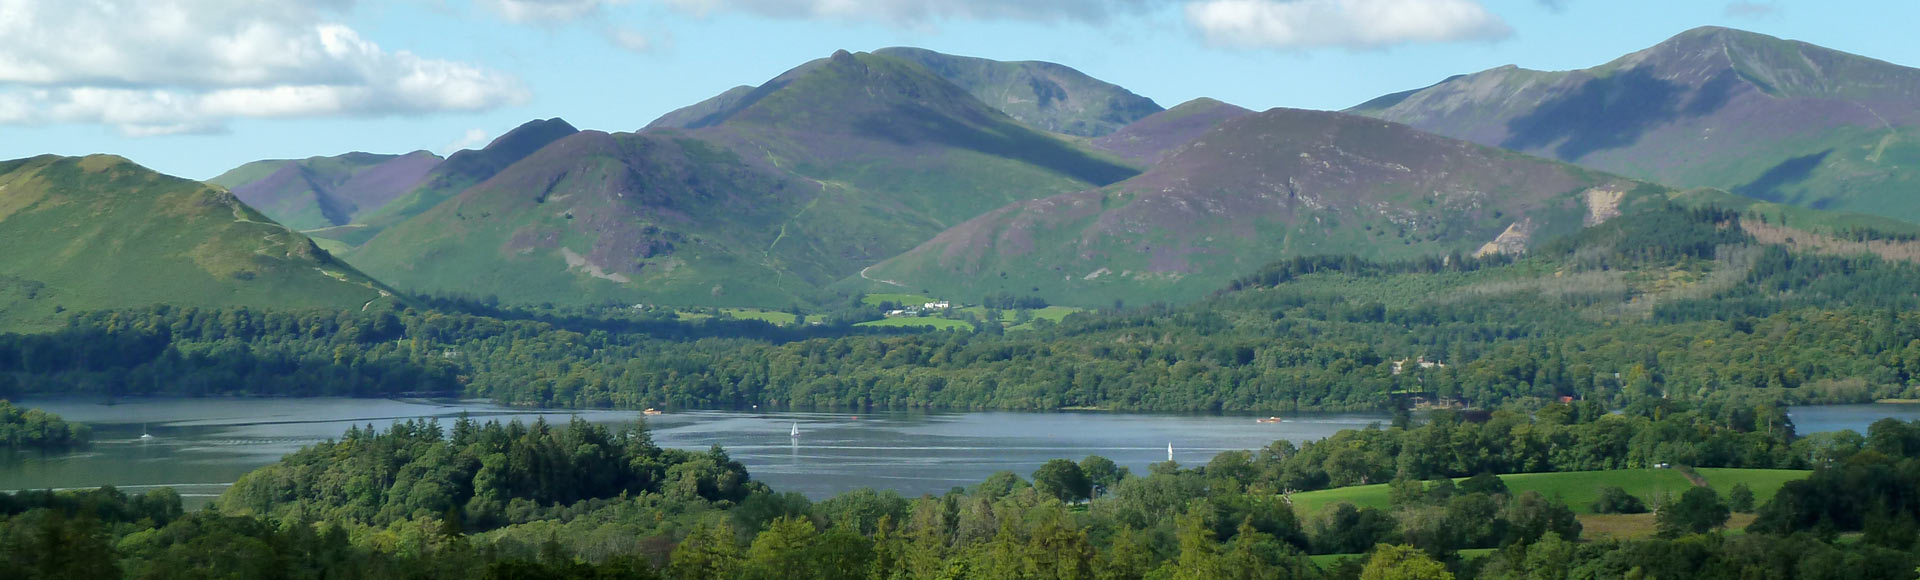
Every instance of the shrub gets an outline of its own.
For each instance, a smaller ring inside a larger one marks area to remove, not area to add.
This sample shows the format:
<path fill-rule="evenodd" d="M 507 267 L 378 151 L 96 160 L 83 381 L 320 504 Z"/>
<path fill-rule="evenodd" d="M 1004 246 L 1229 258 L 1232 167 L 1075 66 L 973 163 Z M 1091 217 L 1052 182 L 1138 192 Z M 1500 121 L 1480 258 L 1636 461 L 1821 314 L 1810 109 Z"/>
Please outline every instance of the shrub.
<path fill-rule="evenodd" d="M 1622 488 L 1617 486 L 1609 486 L 1601 489 L 1599 497 L 1590 507 L 1593 512 L 1599 514 L 1634 514 L 1645 513 L 1647 509 L 1644 503 L 1638 498 L 1630 494 Z"/>

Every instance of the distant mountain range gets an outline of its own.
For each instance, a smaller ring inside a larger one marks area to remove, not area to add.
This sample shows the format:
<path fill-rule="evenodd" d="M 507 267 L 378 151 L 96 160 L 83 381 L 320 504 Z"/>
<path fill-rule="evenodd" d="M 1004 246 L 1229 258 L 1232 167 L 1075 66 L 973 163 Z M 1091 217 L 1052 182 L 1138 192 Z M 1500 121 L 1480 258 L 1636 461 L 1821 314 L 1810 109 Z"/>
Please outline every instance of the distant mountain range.
<path fill-rule="evenodd" d="M 358 310 L 396 297 L 385 287 L 319 249 L 309 239 L 266 218 L 228 193 L 201 183 L 162 175 L 118 157 L 99 155 L 80 158 L 48 156 L 0 162 L 0 248 L 0 328 L 36 328 L 59 323 L 61 312 L 141 307 L 157 304 L 200 307 L 243 306 L 280 309 L 317 308 Z"/>
<path fill-rule="evenodd" d="M 1714 187 L 1754 198 L 1815 208 L 1854 211 L 1920 222 L 1920 203 L 1913 194 L 1920 185 L 1920 70 L 1806 44 L 1738 30 L 1709 27 L 1688 31 L 1656 46 L 1587 70 L 1550 72 L 1504 67 L 1449 79 L 1431 87 L 1382 97 L 1348 111 L 1403 123 L 1419 129 L 1681 187 Z"/>
<path fill-rule="evenodd" d="M 319 229 L 350 224 L 367 212 L 381 208 L 416 187 L 443 159 L 429 152 L 420 151 L 405 155 L 382 155 L 356 152 L 332 157 L 316 157 L 303 160 L 272 160 L 249 163 L 212 179 L 208 183 L 227 187 L 241 200 L 290 227 L 298 229 Z"/>
<path fill-rule="evenodd" d="M 685 127 L 656 126 L 639 134 L 578 133 L 554 142 L 474 187 L 379 234 L 346 255 L 373 275 L 418 292 L 480 292 L 513 301 L 597 302 L 788 306 L 813 303 L 822 288 L 914 246 L 942 230 L 1009 202 L 1102 185 L 1133 176 L 1139 171 L 1120 160 L 1021 124 L 920 64 L 888 56 L 842 52 L 795 68 L 749 92 L 731 91 Z"/>
<path fill-rule="evenodd" d="M 662 116 L 637 133 L 582 132 L 559 118 L 528 123 L 482 148 L 439 159 L 425 152 L 396 156 L 367 154 L 251 163 L 212 180 L 382 281 L 411 292 L 494 296 L 509 302 L 785 307 L 815 305 L 855 292 L 919 292 L 968 301 L 1004 292 L 1081 306 L 1197 298 L 1278 258 L 1333 253 L 1379 258 L 1525 251 L 1552 239 L 1672 201 L 1794 216 L 1802 237 L 1849 228 L 1910 231 L 1910 224 L 1860 215 L 1789 209 L 1782 204 L 1920 221 L 1920 203 L 1908 200 L 1920 158 L 1920 71 L 1808 45 L 1727 29 L 1703 28 L 1594 69 L 1551 73 L 1504 67 L 1369 101 L 1343 114 L 1280 109 L 1259 113 L 1207 98 L 1169 108 L 1059 64 L 966 58 L 906 47 L 832 55 Z"/>
<path fill-rule="evenodd" d="M 912 251 L 872 269 L 871 275 L 971 301 L 992 293 L 1036 293 L 1058 303 L 1088 307 L 1139 299 L 1193 300 L 1222 287 L 1234 277 L 1281 258 L 1315 254 L 1352 254 L 1370 258 L 1399 258 L 1429 254 L 1521 253 L 1539 239 L 1556 237 L 1615 218 L 1640 203 L 1667 198 L 1666 188 L 1420 132 L 1403 125 L 1338 113 L 1277 109 L 1230 119 L 1171 152 L 1145 174 L 1112 186 L 1012 204 L 950 229 Z"/>

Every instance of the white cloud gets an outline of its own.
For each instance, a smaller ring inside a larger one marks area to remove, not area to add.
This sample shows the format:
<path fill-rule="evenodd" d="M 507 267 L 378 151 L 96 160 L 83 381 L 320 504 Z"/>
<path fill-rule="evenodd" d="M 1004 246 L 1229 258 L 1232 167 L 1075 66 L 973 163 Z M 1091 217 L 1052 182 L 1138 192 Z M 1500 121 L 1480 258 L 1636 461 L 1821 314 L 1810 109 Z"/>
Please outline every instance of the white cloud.
<path fill-rule="evenodd" d="M 518 22 L 562 22 L 575 20 L 595 13 L 603 6 L 623 4 L 630 0 L 480 0 L 480 4 L 509 21 Z"/>
<path fill-rule="evenodd" d="M 1060 21 L 1066 20 L 1101 21 L 1118 14 L 1139 12 L 1169 0 L 658 0 L 676 9 L 700 15 L 721 11 L 743 11 L 776 18 L 818 18 L 852 20 L 874 20 L 902 24 L 920 24 L 937 20 L 1015 20 Z"/>
<path fill-rule="evenodd" d="M 488 109 L 526 100 L 526 90 L 510 76 L 469 64 L 423 57 L 406 51 L 389 52 L 345 26 L 328 22 L 328 17 L 350 6 L 350 0 L 0 0 L 0 123 L 94 123 L 110 125 L 134 136 L 220 131 L 228 119 L 407 114 Z"/>
<path fill-rule="evenodd" d="M 1099 23 L 1116 17 L 1142 15 L 1164 6 L 1183 6 L 1187 22 L 1213 45 L 1247 48 L 1304 48 L 1323 47 L 1374 48 L 1412 42 L 1449 42 L 1498 39 L 1512 35 L 1511 27 L 1475 0 L 652 0 L 680 11 L 700 16 L 723 12 L 743 12 L 771 18 L 867 21 L 913 27 L 941 21 L 982 20 L 1069 21 Z M 1562 8 L 1567 0 L 1538 0 L 1552 8 Z"/>
<path fill-rule="evenodd" d="M 24 95 L 18 94 L 0 93 L 0 124 L 22 124 L 33 120 L 33 110 L 31 101 Z"/>
<path fill-rule="evenodd" d="M 661 47 L 664 43 L 655 36 L 647 34 L 631 28 L 615 26 L 606 29 L 604 33 L 608 40 L 615 46 L 628 51 L 638 53 L 644 53 L 651 52 Z"/>
<path fill-rule="evenodd" d="M 1244 48 L 1313 48 L 1317 47 L 1380 48 L 1413 42 L 1453 42 L 1495 40 L 1509 37 L 1513 31 L 1505 22 L 1474 0 L 1200 0 L 1187 4 L 1185 11 L 1190 24 L 1211 44 Z"/>
<path fill-rule="evenodd" d="M 455 152 L 462 150 L 478 148 L 487 144 L 490 137 L 489 133 L 482 129 L 474 128 L 467 130 L 461 138 L 443 147 L 439 152 L 442 156 L 450 155 Z"/>

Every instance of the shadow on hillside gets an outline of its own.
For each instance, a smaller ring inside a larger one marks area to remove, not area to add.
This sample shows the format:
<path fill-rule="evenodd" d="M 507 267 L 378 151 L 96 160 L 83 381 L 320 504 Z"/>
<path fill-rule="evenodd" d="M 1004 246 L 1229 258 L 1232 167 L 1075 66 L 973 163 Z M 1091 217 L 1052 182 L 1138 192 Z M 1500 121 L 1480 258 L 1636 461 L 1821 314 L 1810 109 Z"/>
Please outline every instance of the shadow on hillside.
<path fill-rule="evenodd" d="M 985 154 L 1027 162 L 1084 181 L 1103 186 L 1133 177 L 1140 172 L 1132 168 L 1100 159 L 1056 139 L 1011 123 L 999 124 L 997 131 L 971 126 L 949 116 L 922 106 L 899 104 L 891 107 L 887 113 L 863 116 L 855 125 L 855 131 L 862 136 L 890 141 L 903 146 L 930 143 L 971 150 Z"/>
<path fill-rule="evenodd" d="M 1788 159 L 1771 168 L 1751 182 L 1734 188 L 1733 193 L 1743 196 L 1772 202 L 1803 205 L 1801 196 L 1788 196 L 1782 188 L 1807 181 L 1813 174 L 1835 150 L 1829 149 L 1821 152 Z M 1815 205 L 1834 205 L 1834 200 L 1816 200 Z"/>
<path fill-rule="evenodd" d="M 1714 113 L 1725 107 L 1732 99 L 1735 89 L 1742 81 L 1738 73 L 1732 70 L 1726 70 L 1717 75 L 1695 93 L 1683 112 L 1686 116 L 1699 117 Z"/>
<path fill-rule="evenodd" d="M 1542 104 L 1530 114 L 1508 122 L 1510 137 L 1501 143 L 1502 147 L 1519 150 L 1535 150 L 1551 146 L 1552 156 L 1567 161 L 1577 161 L 1592 153 L 1634 145 L 1650 129 L 1687 117 L 1697 117 L 1714 113 L 1728 104 L 1741 80 L 1733 71 L 1724 71 L 1696 90 L 1654 76 L 1645 68 L 1635 68 L 1606 77 L 1589 80 L 1574 91 Z"/>

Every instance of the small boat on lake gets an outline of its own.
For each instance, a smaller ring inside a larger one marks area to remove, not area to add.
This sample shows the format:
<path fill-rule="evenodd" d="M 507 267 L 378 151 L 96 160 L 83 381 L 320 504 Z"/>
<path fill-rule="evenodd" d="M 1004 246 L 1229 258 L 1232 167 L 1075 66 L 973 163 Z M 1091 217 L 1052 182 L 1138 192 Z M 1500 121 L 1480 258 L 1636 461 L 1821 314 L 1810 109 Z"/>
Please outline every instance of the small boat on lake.
<path fill-rule="evenodd" d="M 1271 417 L 1256 419 L 1256 423 L 1280 423 L 1285 422 L 1285 420 L 1277 417 L 1273 417 L 1269 416 Z"/>
<path fill-rule="evenodd" d="M 652 416 L 661 415 L 665 413 L 660 410 L 653 408 L 648 408 L 643 411 L 643 415 Z"/>
<path fill-rule="evenodd" d="M 790 432 L 790 437 L 796 439 L 800 437 L 800 432 L 798 428 L 797 422 L 794 422 Z"/>

